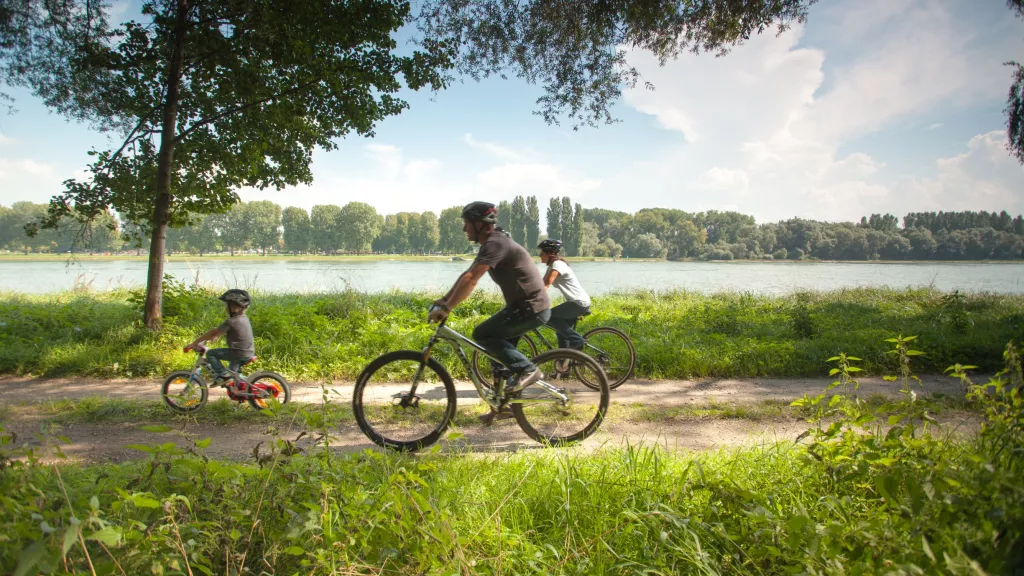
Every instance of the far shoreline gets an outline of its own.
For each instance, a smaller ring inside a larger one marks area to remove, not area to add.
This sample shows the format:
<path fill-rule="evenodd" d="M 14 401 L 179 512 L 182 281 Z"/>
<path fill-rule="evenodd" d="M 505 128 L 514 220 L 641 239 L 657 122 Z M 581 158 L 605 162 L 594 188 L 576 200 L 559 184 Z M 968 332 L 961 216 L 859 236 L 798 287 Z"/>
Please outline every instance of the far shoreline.
<path fill-rule="evenodd" d="M 470 262 L 476 254 L 434 255 L 383 254 L 342 254 L 338 255 L 308 254 L 251 254 L 207 253 L 203 255 L 176 253 L 166 257 L 164 262 L 211 261 L 226 261 L 253 262 L 266 261 L 353 262 L 399 261 L 412 262 Z M 693 258 L 674 260 L 659 258 L 619 258 L 587 256 L 565 258 L 570 262 L 628 263 L 632 262 L 651 263 L 658 262 L 688 264 L 804 264 L 875 264 L 888 265 L 899 264 L 918 265 L 951 264 L 961 265 L 970 264 L 981 265 L 1024 264 L 1024 260 L 831 260 L 809 258 L 794 260 L 754 259 L 708 260 Z M 90 254 L 86 253 L 40 253 L 0 252 L 0 262 L 60 262 L 99 261 L 129 261 L 148 262 L 149 256 L 124 253 Z"/>

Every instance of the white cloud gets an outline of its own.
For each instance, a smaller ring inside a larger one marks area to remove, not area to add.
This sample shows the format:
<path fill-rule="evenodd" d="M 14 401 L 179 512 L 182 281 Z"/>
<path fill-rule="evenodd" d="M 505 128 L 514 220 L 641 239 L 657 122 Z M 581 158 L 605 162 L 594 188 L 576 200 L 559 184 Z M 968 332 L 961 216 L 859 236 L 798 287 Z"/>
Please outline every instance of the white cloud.
<path fill-rule="evenodd" d="M 62 175 L 52 165 L 26 158 L 8 158 L 0 157 L 0 204 L 9 205 L 15 202 L 25 200 L 31 200 L 35 202 L 44 202 L 61 191 L 61 182 L 69 175 Z"/>
<path fill-rule="evenodd" d="M 945 125 L 942 123 L 933 123 L 926 128 L 929 130 L 934 130 L 942 127 Z"/>
<path fill-rule="evenodd" d="M 461 139 L 470 147 L 487 151 L 493 160 L 485 163 L 466 160 L 458 165 L 447 165 L 435 158 L 408 158 L 402 149 L 393 145 L 374 143 L 363 145 L 365 162 L 355 169 L 330 166 L 328 156 L 320 152 L 314 156 L 314 184 L 289 189 L 283 193 L 271 190 L 244 190 L 240 195 L 244 201 L 268 199 L 283 205 L 293 205 L 309 209 L 312 205 L 328 203 L 341 205 L 356 200 L 370 203 L 381 213 L 430 210 L 436 213 L 447 207 L 479 199 L 495 202 L 509 200 L 518 195 L 535 195 L 543 206 L 551 196 L 569 195 L 576 201 L 601 185 L 599 181 L 559 165 L 534 160 L 532 151 L 516 149 L 496 143 L 478 141 L 468 134 Z"/>
<path fill-rule="evenodd" d="M 625 93 L 625 102 L 642 112 L 654 116 L 661 127 L 682 133 L 686 145 L 630 166 L 611 180 L 594 204 L 628 210 L 653 204 L 699 211 L 733 206 L 764 221 L 798 216 L 832 220 L 850 220 L 871 212 L 934 209 L 983 209 L 1008 209 L 1020 203 L 1009 191 L 1020 190 L 1021 167 L 1002 149 L 995 132 L 972 139 L 969 153 L 937 163 L 939 173 L 934 179 L 905 179 L 898 184 L 884 176 L 885 162 L 862 151 L 839 152 L 855 138 L 920 114 L 999 100 L 1009 82 L 1001 69 L 1000 42 L 974 42 L 979 35 L 950 14 L 949 5 L 933 1 L 874 1 L 834 5 L 833 20 L 848 24 L 835 43 L 874 47 L 829 70 L 824 50 L 798 46 L 805 29 L 800 25 L 778 37 L 771 34 L 756 36 L 724 58 L 685 55 L 661 68 L 647 53 L 631 52 L 629 59 L 656 88 L 653 92 L 639 88 Z M 980 170 L 984 162 L 1001 166 L 997 172 Z M 627 198 L 613 196 L 611 191 L 629 190 Z"/>
<path fill-rule="evenodd" d="M 0 132 L 0 146 L 11 145 L 16 144 L 17 140 L 11 137 L 7 136 Z"/>
<path fill-rule="evenodd" d="M 524 153 L 502 145 L 491 142 L 476 140 L 471 133 L 467 133 L 464 137 L 465 142 L 474 148 L 483 150 L 500 159 L 508 161 L 518 161 L 523 159 Z"/>
<path fill-rule="evenodd" d="M 894 195 L 904 203 L 911 199 L 920 210 L 1007 210 L 1017 214 L 1024 212 L 1024 168 L 1006 150 L 1006 135 L 1000 130 L 974 136 L 968 143 L 966 152 L 951 158 L 943 158 L 936 161 L 937 175 L 929 178 L 909 178 L 901 180 L 894 188 Z"/>

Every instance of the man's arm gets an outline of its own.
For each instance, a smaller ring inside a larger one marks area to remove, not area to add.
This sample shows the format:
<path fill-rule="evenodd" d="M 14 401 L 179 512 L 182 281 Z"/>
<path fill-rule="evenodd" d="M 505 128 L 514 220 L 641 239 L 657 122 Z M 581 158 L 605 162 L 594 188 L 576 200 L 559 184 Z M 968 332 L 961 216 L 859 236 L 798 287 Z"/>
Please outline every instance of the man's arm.
<path fill-rule="evenodd" d="M 475 263 L 469 270 L 461 275 L 452 288 L 438 303 L 446 306 L 449 310 L 453 309 L 470 295 L 475 288 L 479 280 L 491 268 L 488 264 Z"/>

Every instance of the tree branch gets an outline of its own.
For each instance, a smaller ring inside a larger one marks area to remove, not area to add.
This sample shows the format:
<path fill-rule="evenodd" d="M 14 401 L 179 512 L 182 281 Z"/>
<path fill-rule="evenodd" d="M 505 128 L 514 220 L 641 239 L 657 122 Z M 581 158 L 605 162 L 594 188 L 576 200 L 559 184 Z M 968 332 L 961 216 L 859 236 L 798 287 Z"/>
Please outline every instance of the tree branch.
<path fill-rule="evenodd" d="M 304 90 L 320 82 L 321 78 L 318 77 L 308 82 L 301 84 L 267 97 L 226 109 L 218 113 L 199 120 L 178 135 L 175 139 L 175 143 L 179 143 L 190 134 L 200 128 L 222 118 L 261 104 L 269 102 L 290 94 Z"/>

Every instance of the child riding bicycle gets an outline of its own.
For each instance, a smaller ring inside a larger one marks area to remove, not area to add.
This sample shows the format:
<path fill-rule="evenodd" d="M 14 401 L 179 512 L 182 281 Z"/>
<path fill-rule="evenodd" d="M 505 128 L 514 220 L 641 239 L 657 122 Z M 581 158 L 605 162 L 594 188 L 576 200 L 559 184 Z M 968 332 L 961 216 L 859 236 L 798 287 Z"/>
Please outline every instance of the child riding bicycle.
<path fill-rule="evenodd" d="M 253 331 L 246 312 L 251 303 L 251 298 L 247 291 L 240 289 L 230 289 L 217 298 L 225 303 L 228 317 L 223 323 L 199 336 L 183 349 L 187 352 L 193 349 L 202 342 L 215 339 L 225 334 L 228 347 L 207 350 L 206 357 L 216 375 L 213 385 L 232 385 L 232 373 L 237 373 L 241 366 L 255 357 Z M 228 362 L 228 369 L 224 366 L 223 362 Z"/>

